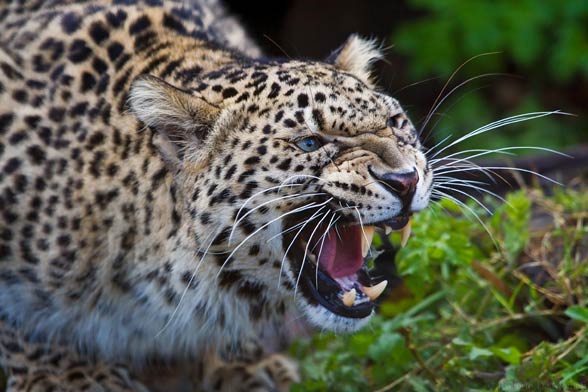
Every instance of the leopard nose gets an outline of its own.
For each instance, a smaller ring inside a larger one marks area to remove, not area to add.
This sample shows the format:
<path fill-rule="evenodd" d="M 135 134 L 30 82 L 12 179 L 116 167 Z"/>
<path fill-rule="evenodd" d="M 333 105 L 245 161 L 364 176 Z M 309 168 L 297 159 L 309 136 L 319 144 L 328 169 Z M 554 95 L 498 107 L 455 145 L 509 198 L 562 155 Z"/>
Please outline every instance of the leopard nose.
<path fill-rule="evenodd" d="M 370 169 L 371 175 L 382 183 L 401 200 L 403 207 L 403 212 L 408 212 L 415 193 L 417 184 L 419 180 L 418 172 L 415 167 L 411 172 L 390 172 L 382 174 L 376 174 Z"/>

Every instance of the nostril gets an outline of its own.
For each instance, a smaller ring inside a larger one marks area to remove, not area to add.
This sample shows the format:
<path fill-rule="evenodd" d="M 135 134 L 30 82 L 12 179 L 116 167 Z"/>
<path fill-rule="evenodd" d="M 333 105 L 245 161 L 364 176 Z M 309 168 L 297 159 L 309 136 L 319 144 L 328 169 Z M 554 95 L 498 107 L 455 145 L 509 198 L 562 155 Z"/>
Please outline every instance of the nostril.
<path fill-rule="evenodd" d="M 387 121 L 387 126 L 391 128 L 402 129 L 404 128 L 408 121 L 404 113 L 400 113 L 390 117 Z"/>
<path fill-rule="evenodd" d="M 385 185 L 400 198 L 403 204 L 404 210 L 408 209 L 415 193 L 419 178 L 416 168 L 409 172 L 390 172 L 379 175 L 373 172 L 370 167 L 370 174 Z"/>
<path fill-rule="evenodd" d="M 383 181 L 391 187 L 397 194 L 403 195 L 409 193 L 414 193 L 417 184 L 419 179 L 417 170 L 412 170 L 414 171 L 403 173 L 398 173 L 392 172 L 382 175 L 379 179 Z"/>

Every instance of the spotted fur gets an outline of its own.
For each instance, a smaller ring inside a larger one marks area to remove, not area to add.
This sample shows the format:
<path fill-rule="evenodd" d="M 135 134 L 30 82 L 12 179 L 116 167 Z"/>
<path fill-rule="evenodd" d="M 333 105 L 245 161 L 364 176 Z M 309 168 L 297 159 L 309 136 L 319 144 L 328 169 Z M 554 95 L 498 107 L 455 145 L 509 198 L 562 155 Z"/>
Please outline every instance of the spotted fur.
<path fill-rule="evenodd" d="M 265 59 L 237 22 L 214 1 L 191 2 L 150 0 L 78 1 L 29 0 L 4 2 L 0 7 L 0 317 L 2 321 L 2 364 L 10 376 L 10 390 L 145 390 L 152 387 L 139 381 L 157 361 L 191 364 L 193 384 L 206 389 L 283 390 L 298 376 L 283 357 L 265 358 L 263 336 L 276 336 L 286 314 L 301 314 L 314 325 L 339 331 L 354 331 L 369 320 L 339 317 L 297 291 L 297 265 L 302 257 L 296 250 L 285 256 L 289 237 L 281 234 L 289 220 L 297 218 L 295 209 L 313 202 L 338 207 L 341 218 L 372 223 L 398 214 L 404 207 L 398 197 L 373 176 L 379 172 L 416 170 L 420 178 L 410 210 L 424 209 L 428 201 L 432 179 L 415 131 L 398 102 L 376 90 L 368 66 L 381 55 L 374 43 L 353 36 L 326 61 Z M 319 134 L 323 147 L 313 152 L 300 151 L 295 142 Z M 251 340 L 254 349 L 240 349 Z"/>

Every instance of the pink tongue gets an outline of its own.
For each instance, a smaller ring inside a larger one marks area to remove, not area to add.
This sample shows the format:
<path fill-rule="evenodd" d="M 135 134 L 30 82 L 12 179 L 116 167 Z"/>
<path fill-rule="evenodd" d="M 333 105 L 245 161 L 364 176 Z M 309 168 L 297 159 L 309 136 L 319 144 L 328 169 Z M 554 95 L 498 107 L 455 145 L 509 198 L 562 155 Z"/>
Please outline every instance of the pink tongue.
<path fill-rule="evenodd" d="M 361 252 L 361 230 L 359 225 L 342 228 L 338 228 L 338 234 L 334 228 L 329 230 L 322 246 L 322 251 L 320 251 L 321 243 L 319 242 L 315 249 L 315 255 L 320 253 L 319 266 L 333 278 L 340 278 L 352 275 L 362 267 L 363 259 Z"/>

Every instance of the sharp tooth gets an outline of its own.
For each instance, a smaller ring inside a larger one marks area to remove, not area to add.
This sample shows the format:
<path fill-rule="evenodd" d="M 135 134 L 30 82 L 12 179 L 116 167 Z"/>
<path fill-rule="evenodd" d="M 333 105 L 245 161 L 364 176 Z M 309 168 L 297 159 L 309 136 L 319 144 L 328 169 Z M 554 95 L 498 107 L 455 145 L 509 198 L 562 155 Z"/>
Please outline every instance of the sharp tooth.
<path fill-rule="evenodd" d="M 392 228 L 390 226 L 384 225 L 385 234 L 388 235 L 392 232 Z"/>
<path fill-rule="evenodd" d="M 374 234 L 375 228 L 374 226 L 366 226 L 362 229 L 363 231 L 361 235 L 362 235 L 362 257 L 365 257 L 370 249 Z"/>
<path fill-rule="evenodd" d="M 350 307 L 354 305 L 355 301 L 356 294 L 356 290 L 354 288 L 344 294 L 342 298 L 342 301 L 346 306 Z"/>
<path fill-rule="evenodd" d="M 411 232 L 411 219 L 409 218 L 407 225 L 403 228 L 401 230 L 401 245 L 403 248 L 406 244 L 410 236 Z"/>
<path fill-rule="evenodd" d="M 377 299 L 382 293 L 385 289 L 387 285 L 387 280 L 385 280 L 372 287 L 363 287 L 363 292 L 373 301 Z"/>

